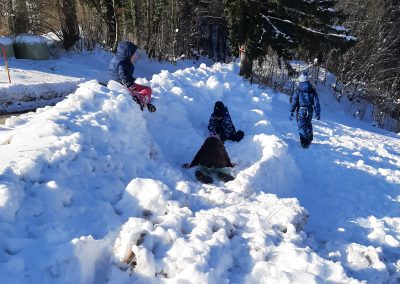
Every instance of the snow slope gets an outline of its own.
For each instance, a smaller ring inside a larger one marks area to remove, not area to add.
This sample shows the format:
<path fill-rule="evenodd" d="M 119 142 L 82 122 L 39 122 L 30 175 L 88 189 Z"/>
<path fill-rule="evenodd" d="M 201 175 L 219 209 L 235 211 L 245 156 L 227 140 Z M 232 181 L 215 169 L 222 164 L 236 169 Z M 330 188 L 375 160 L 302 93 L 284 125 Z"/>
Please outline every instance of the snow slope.
<path fill-rule="evenodd" d="M 103 77 L 80 84 L 78 90 L 56 105 L 8 119 L 0 129 L 0 226 L 1 230 L 0 275 L 6 283 L 250 283 L 398 283 L 400 276 L 400 186 L 400 137 L 347 117 L 324 87 L 319 89 L 322 105 L 322 121 L 314 121 L 315 141 L 309 150 L 299 148 L 296 125 L 288 120 L 288 96 L 250 84 L 238 76 L 236 64 L 184 68 L 180 65 L 162 65 L 166 70 L 160 72 L 160 65 L 143 60 L 138 63 L 137 72 L 142 65 L 143 75 L 137 82 L 153 87 L 156 113 L 141 112 L 120 84 L 110 81 L 106 87 L 99 84 Z M 213 185 L 201 185 L 194 179 L 194 169 L 184 171 L 179 165 L 191 160 L 207 135 L 207 124 L 215 100 L 222 100 L 228 106 L 236 128 L 244 130 L 246 137 L 239 143 L 225 143 L 231 160 L 239 164 L 233 171 L 236 180 L 225 184 L 217 180 Z M 59 73 L 66 77 L 85 78 L 78 63 L 75 75 L 67 68 Z M 0 84 L 0 91 L 11 94 L 4 84 Z M 30 72 L 38 81 L 42 73 Z M 61 57 L 61 67 L 68 60 Z M 103 53 L 94 57 L 107 58 Z"/>

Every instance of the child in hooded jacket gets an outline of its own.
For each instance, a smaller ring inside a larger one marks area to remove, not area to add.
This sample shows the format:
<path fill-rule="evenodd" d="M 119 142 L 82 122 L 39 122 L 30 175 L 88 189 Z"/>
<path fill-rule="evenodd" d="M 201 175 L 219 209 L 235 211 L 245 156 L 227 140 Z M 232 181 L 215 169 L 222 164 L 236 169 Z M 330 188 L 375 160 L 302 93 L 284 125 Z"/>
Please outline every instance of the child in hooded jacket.
<path fill-rule="evenodd" d="M 208 128 L 209 132 L 213 132 L 219 136 L 222 142 L 229 140 L 239 142 L 244 136 L 244 132 L 240 130 L 236 131 L 232 121 L 227 107 L 221 101 L 217 101 L 214 106 L 214 110 L 210 117 Z"/>
<path fill-rule="evenodd" d="M 133 76 L 134 70 L 134 66 L 133 64 L 136 58 L 135 54 L 137 50 L 137 46 L 131 42 L 127 41 L 123 41 L 118 44 L 117 51 L 115 55 L 112 59 L 110 63 L 108 72 L 110 80 L 114 80 L 126 86 L 130 92 L 135 102 L 139 105 L 142 111 L 146 106 L 150 112 L 156 111 L 156 107 L 151 103 L 151 98 L 152 90 L 150 87 L 142 85 L 135 83 L 135 79 Z"/>
<path fill-rule="evenodd" d="M 299 84 L 291 100 L 290 111 L 290 115 L 289 119 L 292 120 L 294 116 L 294 112 L 297 112 L 296 120 L 297 120 L 299 134 L 301 146 L 304 148 L 308 148 L 313 140 L 313 132 L 312 121 L 314 111 L 315 113 L 316 120 L 320 120 L 320 115 L 321 111 L 320 106 L 319 99 L 316 91 L 309 81 L 307 77 L 308 73 L 304 72 L 298 78 Z"/>
<path fill-rule="evenodd" d="M 195 156 L 190 164 L 186 163 L 181 166 L 184 168 L 189 168 L 197 166 L 197 171 L 196 169 L 195 175 L 198 180 L 203 183 L 212 183 L 213 181 L 211 174 L 216 172 L 218 178 L 226 182 L 229 181 L 234 180 L 234 177 L 230 175 L 229 168 L 236 166 L 230 160 L 230 159 L 222 141 L 220 140 L 218 136 L 213 133 L 210 133 L 209 137 L 205 139 L 203 144 Z"/>

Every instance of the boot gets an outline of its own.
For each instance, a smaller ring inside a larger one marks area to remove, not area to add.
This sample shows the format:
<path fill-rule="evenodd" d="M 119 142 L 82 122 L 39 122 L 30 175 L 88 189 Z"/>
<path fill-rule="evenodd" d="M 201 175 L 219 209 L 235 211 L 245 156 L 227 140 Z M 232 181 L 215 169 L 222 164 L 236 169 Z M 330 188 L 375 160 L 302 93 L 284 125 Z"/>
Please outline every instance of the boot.
<path fill-rule="evenodd" d="M 238 142 L 242 140 L 244 136 L 244 132 L 241 130 L 237 131 L 234 135 L 233 133 L 231 140 L 236 141 L 234 142 Z"/>
<path fill-rule="evenodd" d="M 156 108 L 153 104 L 149 103 L 148 102 L 147 107 L 150 113 L 151 112 L 155 112 L 156 110 Z"/>
<path fill-rule="evenodd" d="M 198 181 L 200 181 L 202 183 L 207 184 L 211 184 L 213 181 L 212 177 L 208 176 L 209 175 L 206 175 L 199 171 L 197 171 L 196 170 L 195 175 Z"/>
<path fill-rule="evenodd" d="M 221 180 L 225 182 L 227 182 L 231 181 L 235 179 L 232 175 L 221 172 L 218 172 L 217 175 L 219 178 Z"/>

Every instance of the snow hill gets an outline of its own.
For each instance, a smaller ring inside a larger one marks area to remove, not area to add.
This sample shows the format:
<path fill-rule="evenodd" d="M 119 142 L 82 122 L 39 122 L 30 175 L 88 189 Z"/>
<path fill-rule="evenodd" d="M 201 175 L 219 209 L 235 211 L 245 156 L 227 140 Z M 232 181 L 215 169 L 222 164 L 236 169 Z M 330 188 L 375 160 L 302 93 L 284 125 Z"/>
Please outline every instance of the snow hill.
<path fill-rule="evenodd" d="M 296 123 L 288 120 L 288 96 L 249 83 L 238 76 L 237 64 L 198 65 L 186 69 L 188 62 L 175 65 L 162 65 L 143 59 L 137 64 L 138 83 L 152 86 L 156 113 L 141 112 L 122 86 L 112 81 L 103 86 L 108 54 L 99 53 L 94 55 L 63 57 L 55 61 L 44 62 L 21 61 L 19 67 L 40 84 L 47 85 L 40 80 L 48 70 L 42 64 L 64 66 L 75 57 L 73 68 L 58 69 L 61 76 L 69 78 L 53 84 L 54 91 L 61 93 L 69 81 L 81 82 L 77 90 L 55 105 L 16 117 L 8 118 L 0 128 L 0 244 L 0 275 L 3 283 L 360 283 L 400 283 L 400 136 L 370 126 L 346 116 L 325 86 L 319 88 L 322 113 L 321 121 L 314 121 L 315 141 L 307 151 L 299 147 Z M 232 170 L 236 180 L 225 184 L 217 180 L 213 185 L 199 184 L 194 177 L 194 169 L 184 170 L 180 165 L 191 160 L 207 136 L 207 125 L 214 103 L 220 99 L 228 106 L 235 126 L 247 134 L 240 143 L 227 142 L 226 147 L 232 161 L 239 164 Z M 0 92 L 13 98 L 12 88 L 40 89 L 36 84 L 16 79 L 12 86 L 0 82 Z M 103 61 L 103 66 L 87 64 L 89 59 Z"/>

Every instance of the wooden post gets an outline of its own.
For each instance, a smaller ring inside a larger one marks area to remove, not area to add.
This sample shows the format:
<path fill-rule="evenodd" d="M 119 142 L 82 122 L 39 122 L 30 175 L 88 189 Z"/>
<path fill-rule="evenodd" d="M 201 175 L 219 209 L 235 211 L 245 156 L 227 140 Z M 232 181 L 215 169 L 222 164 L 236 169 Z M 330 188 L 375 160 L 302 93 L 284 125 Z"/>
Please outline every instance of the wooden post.
<path fill-rule="evenodd" d="M 5 61 L 5 65 L 8 76 L 9 83 L 11 84 L 10 74 L 9 72 L 8 65 L 8 61 L 7 59 L 5 47 L 3 46 L 2 48 Z"/>

